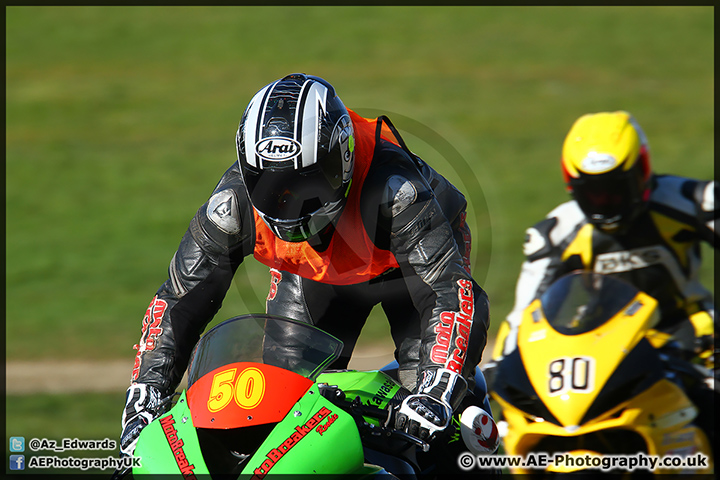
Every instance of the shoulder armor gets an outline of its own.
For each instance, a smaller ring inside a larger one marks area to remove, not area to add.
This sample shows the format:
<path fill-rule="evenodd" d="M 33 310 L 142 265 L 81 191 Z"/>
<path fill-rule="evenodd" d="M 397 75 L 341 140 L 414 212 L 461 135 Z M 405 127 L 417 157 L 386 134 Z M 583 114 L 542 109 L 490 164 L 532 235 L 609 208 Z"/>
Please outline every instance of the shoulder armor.
<path fill-rule="evenodd" d="M 399 175 L 392 175 L 388 180 L 382 196 L 382 204 L 391 216 L 395 217 L 404 211 L 417 200 L 417 190 L 411 181 L 404 177 Z"/>
<path fill-rule="evenodd" d="M 523 246 L 523 252 L 529 261 L 534 261 L 540 258 L 548 256 L 554 247 L 559 245 L 575 232 L 580 224 L 586 221 L 584 215 L 575 201 L 570 201 L 562 204 L 550 212 L 545 219 L 539 222 L 534 226 L 527 229 L 525 239 Z"/>
<path fill-rule="evenodd" d="M 656 175 L 656 186 L 653 190 L 650 197 L 650 202 L 668 209 L 673 210 L 683 215 L 694 217 L 696 209 L 695 191 L 699 182 L 691 179 L 670 175 Z"/>
<path fill-rule="evenodd" d="M 550 232 L 550 239 L 553 245 L 559 245 L 577 230 L 579 225 L 587 221 L 585 216 L 577 203 L 573 199 L 560 205 L 550 212 L 546 218 L 557 218 L 557 223 Z"/>
<path fill-rule="evenodd" d="M 551 217 L 543 220 L 532 227 L 528 228 L 525 232 L 525 239 L 523 245 L 523 252 L 530 262 L 540 258 L 549 255 L 552 249 L 552 244 L 550 240 L 550 232 L 557 223 L 557 217 Z"/>
<path fill-rule="evenodd" d="M 223 232 L 229 235 L 234 235 L 239 233 L 242 227 L 237 197 L 233 189 L 229 188 L 214 193 L 207 204 L 206 211 L 207 218 L 219 229 Z"/>

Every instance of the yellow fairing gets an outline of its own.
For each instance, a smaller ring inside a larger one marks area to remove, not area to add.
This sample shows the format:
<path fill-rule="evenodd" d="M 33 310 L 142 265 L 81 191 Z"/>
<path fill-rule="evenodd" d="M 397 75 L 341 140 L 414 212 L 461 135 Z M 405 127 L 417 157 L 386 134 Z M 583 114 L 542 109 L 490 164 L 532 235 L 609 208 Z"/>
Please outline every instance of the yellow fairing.
<path fill-rule="evenodd" d="M 525 457 L 536 449 L 538 442 L 548 437 L 577 438 L 598 432 L 621 431 L 633 432 L 641 437 L 646 446 L 645 453 L 651 455 L 689 455 L 699 452 L 711 452 L 711 447 L 705 433 L 690 423 L 697 415 L 697 409 L 677 384 L 664 378 L 634 397 L 591 419 L 582 420 L 605 384 L 625 357 L 635 348 L 654 323 L 657 302 L 646 294 L 638 292 L 629 305 L 596 329 L 577 335 L 562 335 L 549 325 L 537 299 L 526 309 L 518 331 L 518 348 L 523 366 L 540 402 L 544 404 L 561 425 L 525 413 L 492 391 L 493 398 L 499 403 L 509 427 L 503 441 L 506 455 L 519 455 Z M 515 469 L 512 473 L 526 473 L 531 470 Z M 711 459 L 709 468 L 704 473 L 715 471 Z M 587 450 L 575 450 L 576 454 L 589 454 Z"/>
<path fill-rule="evenodd" d="M 595 432 L 614 429 L 632 431 L 640 435 L 647 445 L 647 454 L 661 456 L 710 451 L 710 444 L 704 433 L 698 428 L 689 424 L 697 414 L 697 410 L 682 390 L 673 382 L 663 379 L 647 390 L 602 415 L 581 426 L 568 428 L 530 416 L 510 405 L 497 395 L 492 396 L 500 405 L 509 428 L 503 440 L 506 455 L 520 455 L 524 457 L 534 450 L 535 445 L 542 439 L 549 436 L 564 437 L 578 437 Z M 713 463 L 710 457 L 709 468 L 698 473 L 713 472 Z M 512 473 L 526 473 L 531 470 L 516 469 Z"/>
<path fill-rule="evenodd" d="M 509 323 L 505 319 L 501 324 L 498 330 L 492 352 L 492 359 L 495 360 L 503 356 L 504 346 L 505 342 L 510 331 Z"/>
<path fill-rule="evenodd" d="M 639 293 L 631 303 L 639 302 L 641 307 L 628 316 L 625 309 L 600 327 L 584 334 L 568 336 L 560 334 L 549 325 L 542 314 L 538 299 L 526 309 L 518 331 L 518 347 L 529 378 L 540 399 L 564 426 L 579 425 L 588 408 L 622 359 L 626 356 L 643 337 L 644 331 L 650 324 L 657 301 L 643 293 Z M 533 361 L 527 361 L 525 356 L 531 356 Z M 569 369 L 573 369 L 570 374 L 562 374 Z M 601 357 L 603 361 L 598 361 L 596 357 Z"/>

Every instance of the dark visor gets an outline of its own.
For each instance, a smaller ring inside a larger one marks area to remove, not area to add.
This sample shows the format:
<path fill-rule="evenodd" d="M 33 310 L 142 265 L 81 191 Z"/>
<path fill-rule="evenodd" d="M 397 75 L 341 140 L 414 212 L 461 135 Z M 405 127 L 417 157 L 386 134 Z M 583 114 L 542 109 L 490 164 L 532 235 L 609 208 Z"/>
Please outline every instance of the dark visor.
<path fill-rule="evenodd" d="M 631 171 L 614 174 L 594 176 L 584 176 L 578 179 L 572 179 L 570 183 L 573 189 L 573 194 L 580 207 L 586 214 L 602 216 L 608 218 L 618 215 L 624 216 L 642 200 L 641 190 L 638 177 Z"/>
<path fill-rule="evenodd" d="M 316 211 L 326 204 L 343 198 L 345 193 L 342 181 L 342 164 L 339 146 L 320 158 L 316 164 L 296 170 L 291 164 L 284 168 L 275 168 L 268 162 L 264 162 L 264 169 L 244 168 L 244 179 L 254 207 L 268 216 L 278 219 L 289 220 L 302 218 Z"/>
<path fill-rule="evenodd" d="M 252 203 L 256 209 L 273 218 L 290 220 L 302 218 L 316 211 L 329 202 L 335 201 L 343 197 L 341 178 L 331 183 L 319 169 L 303 173 L 290 169 L 276 171 L 264 170 L 254 170 L 245 170 L 245 179 Z"/>

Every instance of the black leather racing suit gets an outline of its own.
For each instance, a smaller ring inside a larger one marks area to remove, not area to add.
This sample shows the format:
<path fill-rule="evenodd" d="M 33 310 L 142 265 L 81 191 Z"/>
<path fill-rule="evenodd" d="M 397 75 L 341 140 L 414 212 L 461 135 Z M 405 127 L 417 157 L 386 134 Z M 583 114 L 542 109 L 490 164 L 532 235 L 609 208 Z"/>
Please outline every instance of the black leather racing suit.
<path fill-rule="evenodd" d="M 399 265 L 364 283 L 340 286 L 312 281 L 287 272 L 273 272 L 274 291 L 267 303 L 268 312 L 314 324 L 345 341 L 345 348 L 334 368 L 346 366 L 361 329 L 372 307 L 379 303 L 388 317 L 400 367 L 400 381 L 412 391 L 421 372 L 446 366 L 438 362 L 438 351 L 462 358 L 461 373 L 472 387 L 474 370 L 485 346 L 488 323 L 488 303 L 486 294 L 469 274 L 470 235 L 465 219 L 466 198 L 444 178 L 406 149 L 385 140 L 378 139 L 369 171 L 362 185 L 353 184 L 352 188 L 362 188 L 361 203 L 362 228 L 378 248 L 392 251 Z M 176 388 L 187 366 L 191 352 L 204 329 L 219 309 L 239 264 L 254 251 L 255 231 L 253 212 L 236 162 L 225 172 L 210 198 L 196 213 L 169 266 L 169 277 L 158 290 L 143 321 L 142 333 L 131 382 L 150 384 L 166 395 Z M 470 331 L 454 328 L 448 332 L 445 312 L 459 312 L 462 307 L 460 285 L 471 285 L 474 304 Z M 322 255 L 322 244 L 315 249 Z"/>

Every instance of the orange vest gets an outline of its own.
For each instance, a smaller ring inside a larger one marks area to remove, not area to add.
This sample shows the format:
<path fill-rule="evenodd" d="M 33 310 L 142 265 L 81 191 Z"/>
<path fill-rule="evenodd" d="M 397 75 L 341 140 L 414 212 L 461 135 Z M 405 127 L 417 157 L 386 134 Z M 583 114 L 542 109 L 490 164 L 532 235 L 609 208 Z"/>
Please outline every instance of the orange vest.
<path fill-rule="evenodd" d="M 306 242 L 287 242 L 275 236 L 254 210 L 256 234 L 254 256 L 260 262 L 272 268 L 296 274 L 302 277 L 333 285 L 349 285 L 365 282 L 398 265 L 397 261 L 390 251 L 377 248 L 368 236 L 362 222 L 360 208 L 360 198 L 363 185 L 373 158 L 376 142 L 377 120 L 366 119 L 348 110 L 353 124 L 355 141 L 354 164 L 352 183 L 345 207 L 341 214 L 327 250 L 318 253 Z M 382 137 L 397 144 L 398 142 L 383 122 L 382 127 Z"/>

